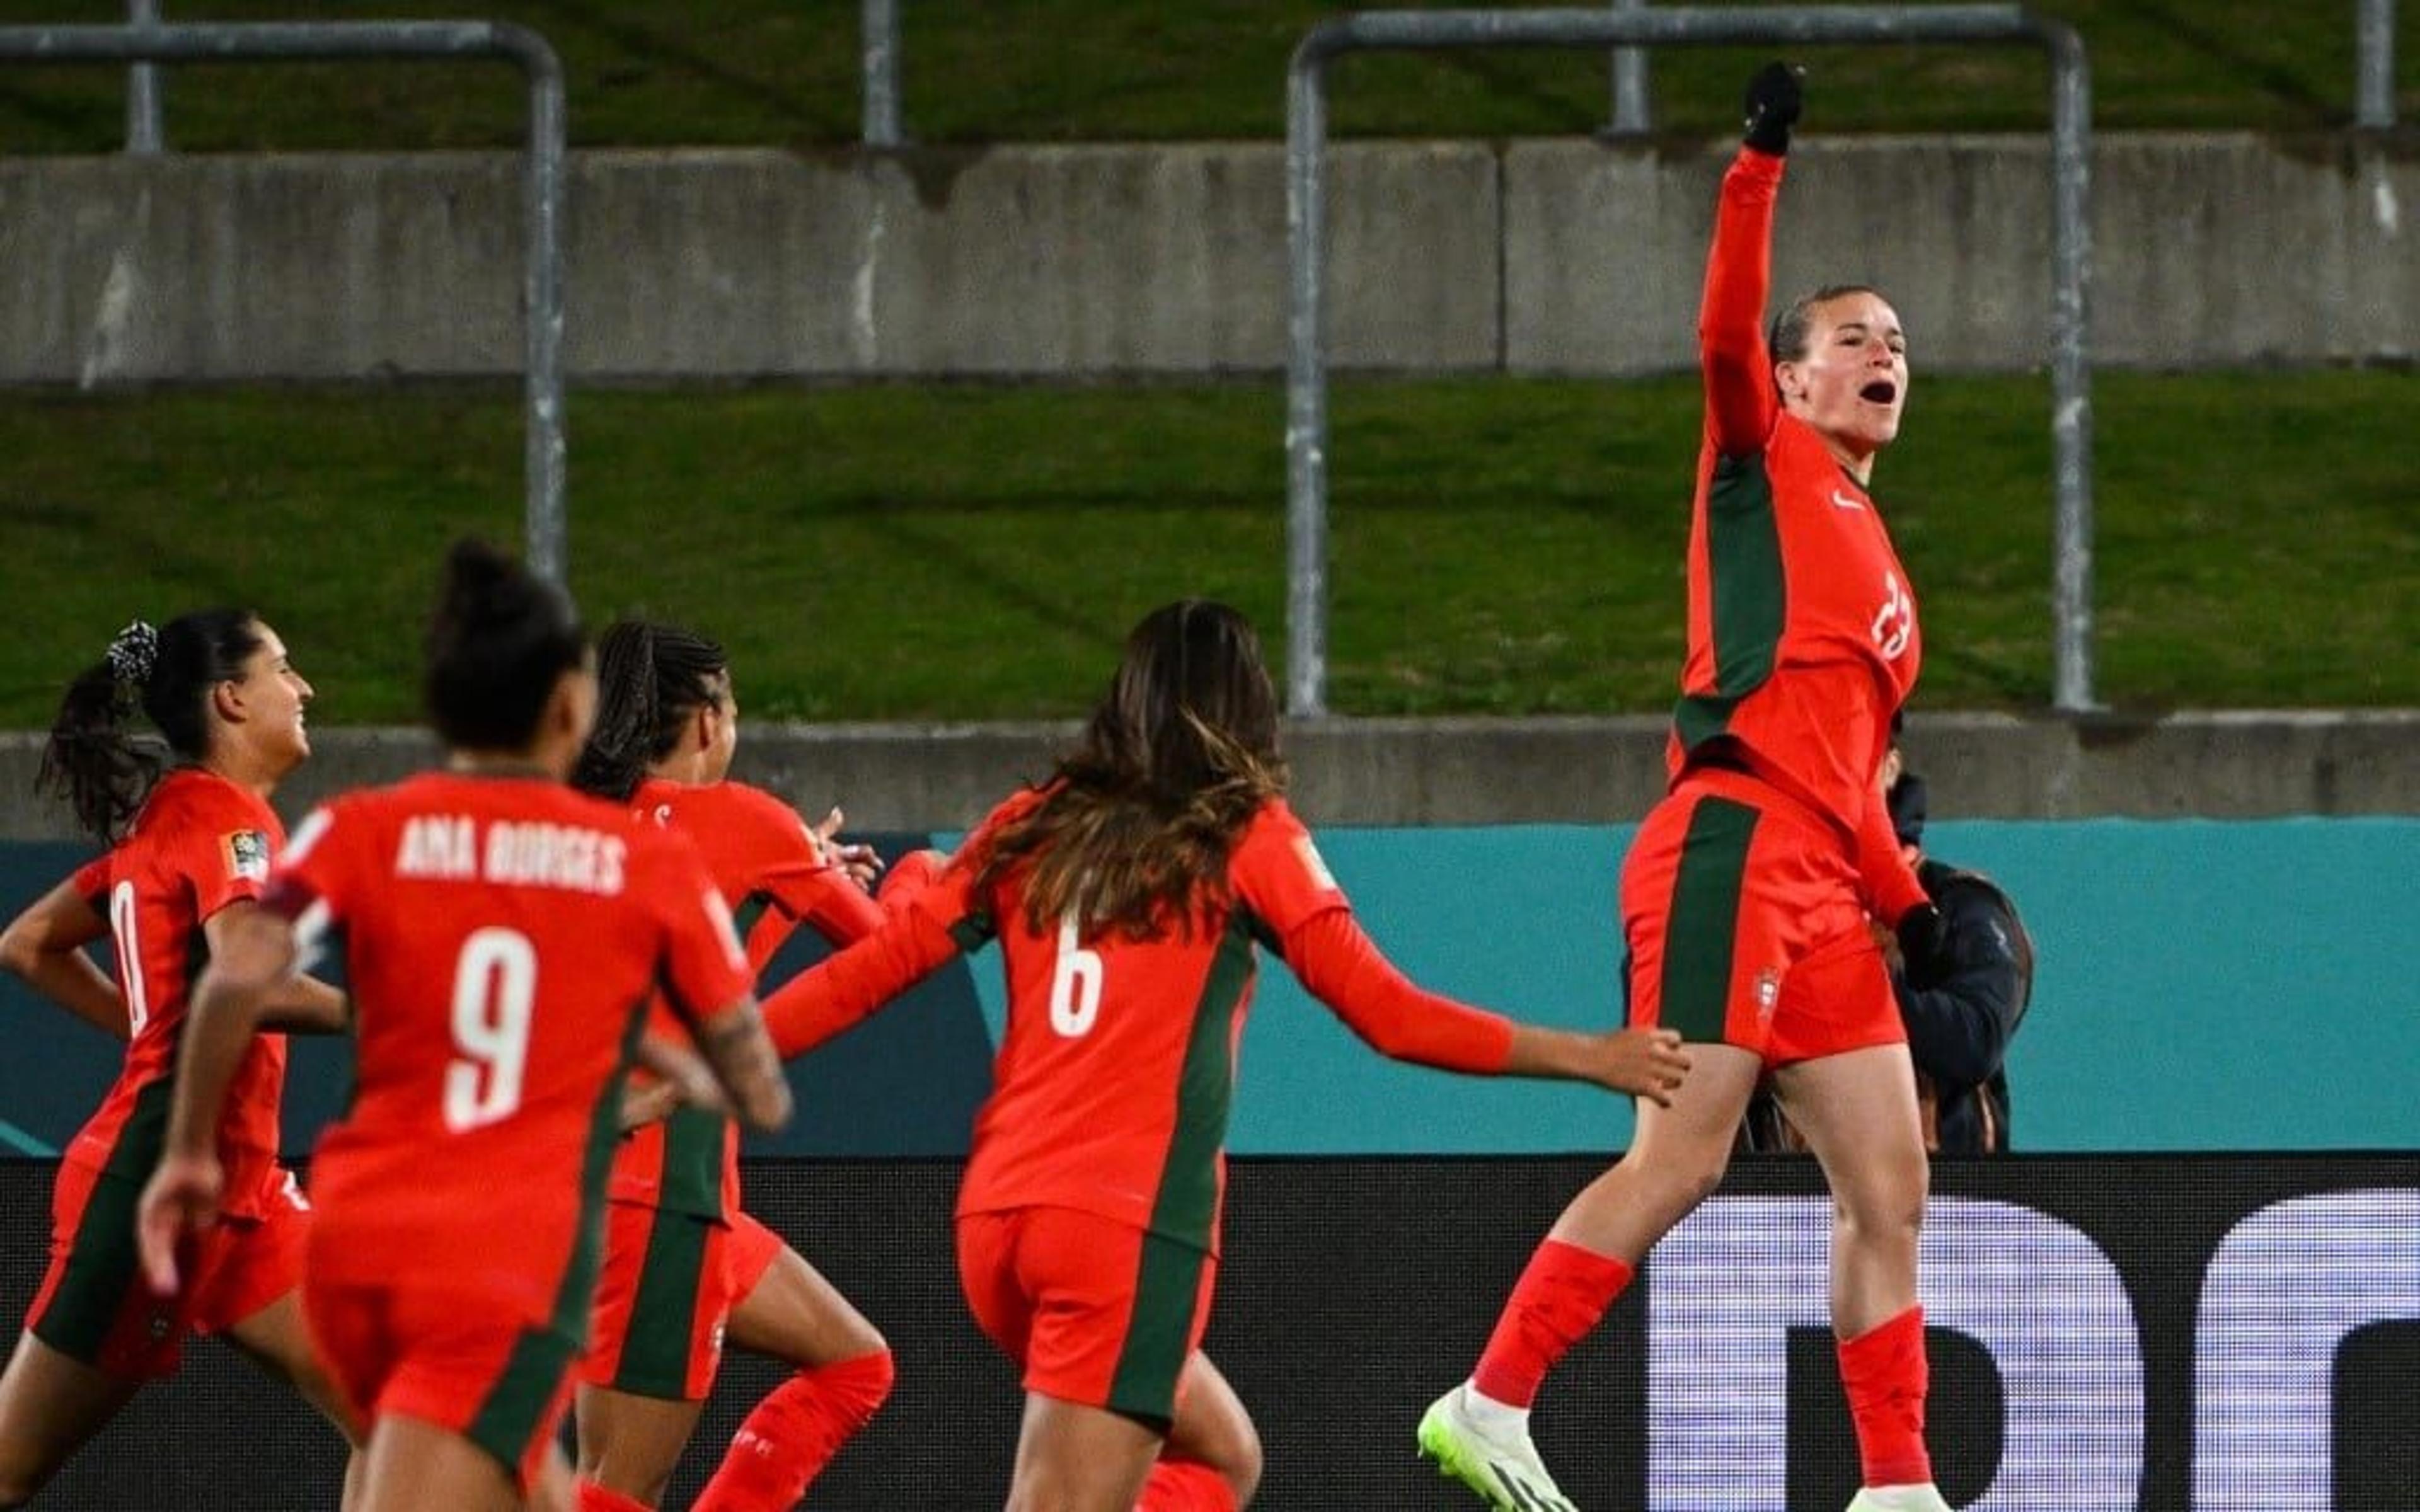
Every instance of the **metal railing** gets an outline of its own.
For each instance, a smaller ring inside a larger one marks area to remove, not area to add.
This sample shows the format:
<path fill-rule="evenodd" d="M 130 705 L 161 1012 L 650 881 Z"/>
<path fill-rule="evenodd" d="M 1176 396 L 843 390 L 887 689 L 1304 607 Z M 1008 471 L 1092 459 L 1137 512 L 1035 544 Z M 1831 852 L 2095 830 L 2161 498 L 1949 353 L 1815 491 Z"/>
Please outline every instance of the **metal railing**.
<path fill-rule="evenodd" d="M 2396 0 L 2357 0 L 2356 101 L 2355 124 L 2366 130 L 2387 130 L 2397 123 L 2397 103 L 2395 83 Z"/>
<path fill-rule="evenodd" d="M 148 25 L 0 26 L 0 63 L 162 63 L 200 61 L 434 59 L 490 56 L 516 62 L 527 78 L 530 119 L 524 171 L 525 515 L 527 560 L 534 570 L 557 582 L 566 579 L 564 378 L 561 355 L 564 328 L 562 233 L 566 137 L 564 75 L 556 53 L 539 34 L 508 23 L 432 21 L 263 23 L 206 23 Z"/>
<path fill-rule="evenodd" d="M 2052 63 L 2052 344 L 2054 478 L 2055 706 L 2076 713 L 2093 708 L 2091 406 L 2086 350 L 2089 274 L 2089 77 L 2086 51 L 2072 28 L 2011 5 L 1832 6 L 1742 10 L 1683 7 L 1632 10 L 1538 9 L 1361 12 L 1330 20 L 1308 33 L 1295 51 L 1289 73 L 1287 172 L 1289 255 L 1287 696 L 1290 712 L 1310 717 L 1326 713 L 1328 427 L 1324 326 L 1326 105 L 1326 68 L 1331 59 L 1357 51 L 1510 47 L 1587 49 L 1682 45 L 2032 42 L 2046 48 Z"/>
<path fill-rule="evenodd" d="M 861 0 L 861 139 L 865 147 L 880 149 L 895 148 L 904 145 L 899 78 L 901 49 L 897 0 Z"/>

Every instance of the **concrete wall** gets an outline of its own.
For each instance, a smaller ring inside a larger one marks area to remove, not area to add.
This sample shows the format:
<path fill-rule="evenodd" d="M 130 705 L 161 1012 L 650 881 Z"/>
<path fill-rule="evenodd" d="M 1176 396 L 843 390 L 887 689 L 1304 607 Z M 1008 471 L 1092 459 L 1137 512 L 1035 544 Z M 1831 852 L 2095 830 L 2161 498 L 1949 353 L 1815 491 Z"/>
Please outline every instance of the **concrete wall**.
<path fill-rule="evenodd" d="M 2142 722 L 2084 722 L 1989 714 L 1926 715 L 1913 720 L 1906 749 L 1931 784 L 1934 815 L 1940 819 L 2208 818 L 2420 814 L 2420 711 L 2192 714 Z M 1539 719 L 1330 719 L 1294 724 L 1286 736 L 1296 806 L 1315 825 L 1438 825 L 1630 823 L 1662 792 L 1665 719 L 1659 717 Z M 1017 784 L 1043 774 L 1072 724 L 781 726 L 751 723 L 739 755 L 738 775 L 781 793 L 814 816 L 839 802 L 857 830 L 963 829 Z M 316 757 L 279 795 L 279 809 L 293 817 L 324 793 L 414 772 L 437 759 L 433 743 L 414 730 L 315 730 Z M 64 806 L 33 795 L 40 736 L 0 732 L 0 841 L 72 839 Z"/>
<path fill-rule="evenodd" d="M 569 186 L 567 359 L 586 377 L 1058 376 L 1273 370 L 1283 360 L 1285 265 L 1282 148 L 1250 143 L 798 155 L 768 150 L 575 155 Z M 504 154 L 0 159 L 0 383 L 510 373 L 520 362 L 519 159 Z M 1621 148 L 1550 139 L 1512 144 L 1350 143 L 1332 155 L 1333 352 L 1341 364 L 1370 369 L 1621 373 L 1685 367 L 1720 148 Z M 2104 136 L 2096 154 L 2095 359 L 2118 365 L 2400 358 L 2420 349 L 2420 266 L 2402 225 L 2420 177 L 2407 148 L 2333 138 L 2288 145 L 2242 134 Z M 1776 270 L 1781 286 L 1868 278 L 1891 289 L 1927 363 L 1990 369 L 2036 365 L 2047 347 L 2048 147 L 2038 138 L 1816 139 L 1794 157 Z"/>

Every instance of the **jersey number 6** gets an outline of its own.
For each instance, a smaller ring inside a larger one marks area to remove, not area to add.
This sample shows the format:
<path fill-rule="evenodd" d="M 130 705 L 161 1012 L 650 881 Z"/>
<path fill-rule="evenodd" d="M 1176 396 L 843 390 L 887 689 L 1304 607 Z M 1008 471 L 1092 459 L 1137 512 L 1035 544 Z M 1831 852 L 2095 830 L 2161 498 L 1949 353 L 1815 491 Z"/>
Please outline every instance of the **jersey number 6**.
<path fill-rule="evenodd" d="M 1080 948 L 1077 918 L 1072 912 L 1063 919 L 1058 937 L 1049 1007 L 1052 1026 L 1063 1038 L 1079 1038 L 1088 1033 L 1098 1017 L 1106 966 L 1099 953 Z"/>
<path fill-rule="evenodd" d="M 508 1118 L 520 1103 L 538 967 L 534 945 L 527 936 L 509 929 L 489 926 L 469 935 L 458 958 L 452 996 L 451 1022 L 457 1057 L 448 1066 L 444 1085 L 444 1120 L 449 1130 L 459 1134 Z"/>

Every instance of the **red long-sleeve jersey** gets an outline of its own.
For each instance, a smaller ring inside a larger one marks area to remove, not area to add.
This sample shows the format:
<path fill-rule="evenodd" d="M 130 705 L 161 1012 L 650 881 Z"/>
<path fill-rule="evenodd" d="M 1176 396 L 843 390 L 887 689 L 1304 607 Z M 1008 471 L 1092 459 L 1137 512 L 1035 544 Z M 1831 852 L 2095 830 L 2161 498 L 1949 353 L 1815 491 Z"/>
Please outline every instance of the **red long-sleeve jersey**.
<path fill-rule="evenodd" d="M 768 1026 L 785 1056 L 840 1033 L 957 952 L 1001 939 L 1009 996 L 1008 1024 L 996 1059 L 994 1089 L 979 1114 L 958 1207 L 962 1213 L 1039 1205 L 1073 1207 L 1217 1252 L 1234 1056 L 1256 976 L 1256 946 L 1273 949 L 1311 992 L 1366 1041 L 1391 1057 L 1470 1072 L 1501 1072 L 1512 1051 L 1510 1021 L 1415 987 L 1374 950 L 1300 823 L 1281 799 L 1269 799 L 1233 842 L 1223 889 L 1202 888 L 1186 928 L 1170 927 L 1143 939 L 1084 932 L 1068 920 L 1037 933 L 1026 925 L 1020 868 L 978 890 L 973 858 L 984 854 L 982 828 L 947 869 L 877 932 L 783 987 L 766 1005 Z M 1014 821 L 1045 796 L 1026 791 L 996 809 L 985 829 Z"/>
<path fill-rule="evenodd" d="M 1821 434 L 1780 406 L 1761 323 L 1770 287 L 1770 228 L 1784 160 L 1744 148 L 1723 178 L 1699 331 L 1707 410 L 1688 552 L 1688 647 L 1668 759 L 1675 781 L 1694 764 L 1710 759 L 1739 761 L 1772 786 L 1833 822 L 1851 849 L 1877 911 L 1892 921 L 1924 896 L 1898 846 L 1874 782 L 1890 742 L 1890 721 L 1917 679 L 1922 646 L 1914 594 L 1871 495 L 1828 450 Z"/>
<path fill-rule="evenodd" d="M 751 978 L 758 978 L 798 924 L 806 923 L 837 947 L 864 936 L 883 920 L 883 911 L 843 868 L 828 859 L 799 815 L 778 796 L 735 780 L 692 786 L 652 778 L 642 782 L 628 801 L 637 818 L 684 833 L 694 841 L 744 940 Z M 624 1135 L 615 1153 L 609 1193 L 614 1201 L 637 1202 L 723 1221 L 740 1209 L 737 1124 L 708 1109 L 684 1108 Z"/>

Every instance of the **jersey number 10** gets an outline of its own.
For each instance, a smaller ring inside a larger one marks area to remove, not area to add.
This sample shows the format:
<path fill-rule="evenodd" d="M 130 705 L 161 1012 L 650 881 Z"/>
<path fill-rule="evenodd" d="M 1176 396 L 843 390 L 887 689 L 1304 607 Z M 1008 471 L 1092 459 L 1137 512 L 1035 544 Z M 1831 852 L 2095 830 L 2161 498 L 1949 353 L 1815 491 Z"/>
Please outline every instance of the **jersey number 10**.
<path fill-rule="evenodd" d="M 444 1121 L 450 1132 L 467 1132 L 507 1118 L 520 1105 L 538 969 L 535 946 L 527 936 L 509 929 L 489 926 L 473 933 L 465 942 L 458 961 L 452 996 L 451 1023 L 456 1057 L 448 1066 L 444 1083 Z"/>

